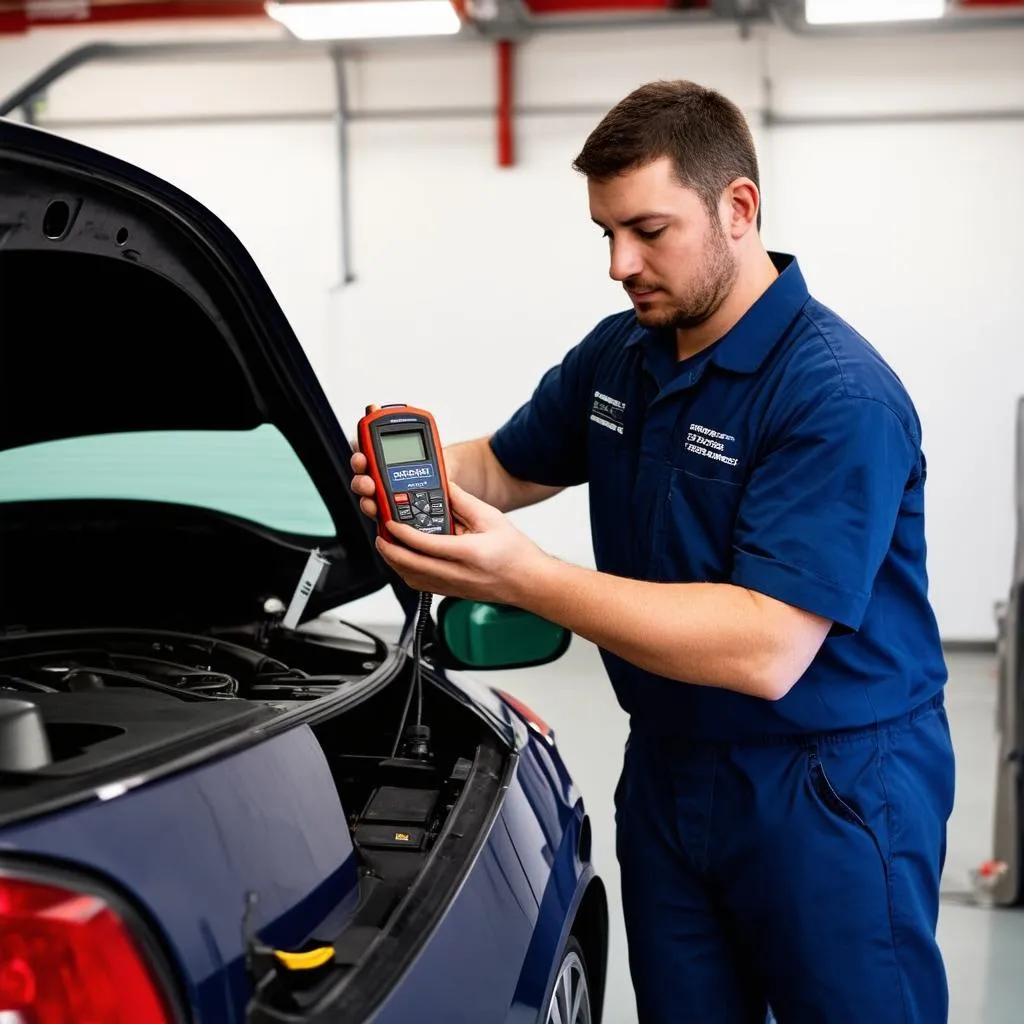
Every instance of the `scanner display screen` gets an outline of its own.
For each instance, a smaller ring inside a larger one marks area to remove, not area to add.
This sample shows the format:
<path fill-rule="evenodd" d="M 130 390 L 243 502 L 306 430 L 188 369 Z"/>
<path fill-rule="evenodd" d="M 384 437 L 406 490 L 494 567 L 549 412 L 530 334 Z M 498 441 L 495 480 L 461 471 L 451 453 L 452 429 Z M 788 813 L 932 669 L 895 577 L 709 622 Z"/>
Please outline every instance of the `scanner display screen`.
<path fill-rule="evenodd" d="M 380 434 L 380 444 L 386 465 L 422 461 L 426 460 L 427 456 L 422 433 L 418 430 L 395 433 Z"/>

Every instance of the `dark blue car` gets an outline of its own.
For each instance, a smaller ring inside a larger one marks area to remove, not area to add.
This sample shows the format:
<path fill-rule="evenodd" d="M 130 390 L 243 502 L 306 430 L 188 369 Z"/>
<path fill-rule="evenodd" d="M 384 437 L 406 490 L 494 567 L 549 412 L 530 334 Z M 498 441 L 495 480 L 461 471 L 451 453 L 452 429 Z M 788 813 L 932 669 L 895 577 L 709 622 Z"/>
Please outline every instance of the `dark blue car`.
<path fill-rule="evenodd" d="M 466 672 L 549 662 L 566 650 L 567 633 L 514 608 L 447 600 L 417 628 L 417 596 L 387 574 L 350 490 L 349 444 L 279 307 L 249 256 L 222 223 L 181 192 L 136 168 L 30 127 L 0 120 L 0 1021 L 12 1024 L 167 1024 L 171 1022 L 445 1024 L 596 1024 L 601 1018 L 608 934 L 606 893 L 591 863 L 590 821 L 548 729 L 531 711 Z M 345 621 L 346 603 L 392 585 L 408 618 L 397 644 Z"/>

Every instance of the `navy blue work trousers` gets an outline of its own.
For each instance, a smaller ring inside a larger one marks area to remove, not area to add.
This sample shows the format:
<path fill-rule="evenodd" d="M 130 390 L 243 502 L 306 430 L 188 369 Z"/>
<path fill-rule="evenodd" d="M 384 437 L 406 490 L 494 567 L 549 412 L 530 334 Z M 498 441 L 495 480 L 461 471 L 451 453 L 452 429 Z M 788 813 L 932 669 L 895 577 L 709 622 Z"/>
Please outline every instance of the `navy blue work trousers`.
<path fill-rule="evenodd" d="M 898 721 L 861 731 L 737 744 L 670 744 L 632 729 L 615 798 L 618 854 L 630 965 L 640 1024 L 765 1024 L 768 1005 L 779 1024 L 947 1024 L 949 989 L 935 936 L 948 821 L 954 798 L 954 758 L 946 713 L 939 698 Z"/>

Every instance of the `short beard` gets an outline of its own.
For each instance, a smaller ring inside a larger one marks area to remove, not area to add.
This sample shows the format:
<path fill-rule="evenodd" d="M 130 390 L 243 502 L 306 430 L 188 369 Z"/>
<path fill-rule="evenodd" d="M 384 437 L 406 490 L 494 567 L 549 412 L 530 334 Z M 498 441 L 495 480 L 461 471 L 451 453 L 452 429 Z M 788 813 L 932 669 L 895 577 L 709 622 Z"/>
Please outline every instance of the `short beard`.
<path fill-rule="evenodd" d="M 693 329 L 703 324 L 717 312 L 730 292 L 738 275 L 737 261 L 729 249 L 722 229 L 717 220 L 713 219 L 711 235 L 704 251 L 705 261 L 702 274 L 694 284 L 685 304 L 677 303 L 666 310 L 636 311 L 637 320 L 643 326 L 653 328 Z"/>

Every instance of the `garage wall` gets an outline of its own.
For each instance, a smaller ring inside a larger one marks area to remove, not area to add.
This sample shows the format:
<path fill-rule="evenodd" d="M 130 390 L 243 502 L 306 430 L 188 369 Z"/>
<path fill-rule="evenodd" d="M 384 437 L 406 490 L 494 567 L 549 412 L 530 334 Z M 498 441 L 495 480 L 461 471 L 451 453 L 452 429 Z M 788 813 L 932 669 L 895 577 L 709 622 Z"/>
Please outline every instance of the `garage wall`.
<path fill-rule="evenodd" d="M 568 164 L 603 110 L 633 86 L 657 76 L 687 76 L 721 88 L 742 105 L 754 121 L 762 158 L 766 241 L 798 255 L 813 289 L 869 337 L 905 379 L 921 412 L 931 475 L 928 516 L 933 595 L 946 639 L 986 639 L 994 634 L 992 606 L 1006 591 L 1013 539 L 1013 420 L 1016 397 L 1024 388 L 1024 287 L 1024 216 L 1015 188 L 1024 151 L 1024 31 L 810 41 L 769 27 L 742 41 L 729 26 L 696 29 L 557 34 L 536 37 L 519 51 L 517 101 L 530 111 L 517 119 L 517 166 L 498 168 L 492 117 L 444 115 L 437 110 L 494 105 L 494 54 L 478 44 L 401 46 L 352 59 L 347 80 L 358 119 L 351 128 L 351 284 L 342 288 L 333 72 L 327 59 L 90 66 L 53 87 L 41 119 L 55 129 L 133 160 L 187 188 L 223 216 L 252 250 L 293 322 L 344 423 L 354 425 L 366 402 L 408 400 L 431 407 L 449 440 L 485 433 L 516 408 L 542 372 L 607 312 L 623 307 L 620 289 L 607 278 L 606 247 L 587 215 L 585 187 Z M 585 493 L 580 489 L 515 517 L 539 542 L 565 559 L 591 565 Z M 0 95 L 89 35 L 52 30 L 0 43 Z M 211 32 L 204 26 L 103 32 L 102 38 L 179 38 Z M 387 595 L 375 595 L 355 611 L 365 621 L 392 621 L 398 608 Z M 232 24 L 217 31 L 235 37 L 251 31 Z M 264 24 L 252 34 L 276 35 Z"/>

